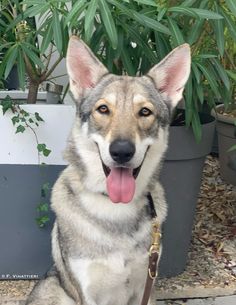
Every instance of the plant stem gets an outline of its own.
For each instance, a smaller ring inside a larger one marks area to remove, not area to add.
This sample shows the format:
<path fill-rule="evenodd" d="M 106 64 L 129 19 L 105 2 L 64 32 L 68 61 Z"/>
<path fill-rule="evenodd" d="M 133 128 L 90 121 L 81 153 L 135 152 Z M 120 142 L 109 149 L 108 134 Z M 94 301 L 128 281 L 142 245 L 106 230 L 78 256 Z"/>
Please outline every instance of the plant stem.
<path fill-rule="evenodd" d="M 52 66 L 49 70 L 49 71 L 46 72 L 43 77 L 42 81 L 44 81 L 50 76 L 57 66 L 61 61 L 63 58 L 63 56 L 60 56 Z"/>
<path fill-rule="evenodd" d="M 31 80 L 30 79 L 29 90 L 27 101 L 28 104 L 35 104 L 37 99 L 38 90 L 39 86 L 39 83 L 38 82 L 34 82 Z"/>

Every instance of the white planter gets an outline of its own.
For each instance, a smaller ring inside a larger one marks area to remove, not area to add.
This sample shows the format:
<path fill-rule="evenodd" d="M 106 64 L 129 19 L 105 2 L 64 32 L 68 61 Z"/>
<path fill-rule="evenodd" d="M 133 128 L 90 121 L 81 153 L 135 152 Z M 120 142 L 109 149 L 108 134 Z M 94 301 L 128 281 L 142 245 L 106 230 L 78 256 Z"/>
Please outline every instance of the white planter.
<path fill-rule="evenodd" d="M 47 164 L 64 165 L 65 163 L 62 157 L 62 153 L 65 148 L 67 138 L 73 123 L 75 115 L 75 107 L 71 105 L 44 105 L 37 104 L 33 105 L 23 105 L 20 107 L 30 113 L 38 112 L 41 117 L 43 118 L 44 122 L 40 122 L 39 126 L 35 130 L 39 143 L 45 143 L 52 153 L 47 157 L 41 157 L 41 161 Z M 4 115 L 0 111 L 0 143 L 2 143 L 0 153 L 0 164 L 38 164 L 38 160 L 37 147 L 35 137 L 31 130 L 27 129 L 24 133 L 15 134 L 15 127 L 13 126 L 11 121 L 12 113 L 8 112 Z"/>

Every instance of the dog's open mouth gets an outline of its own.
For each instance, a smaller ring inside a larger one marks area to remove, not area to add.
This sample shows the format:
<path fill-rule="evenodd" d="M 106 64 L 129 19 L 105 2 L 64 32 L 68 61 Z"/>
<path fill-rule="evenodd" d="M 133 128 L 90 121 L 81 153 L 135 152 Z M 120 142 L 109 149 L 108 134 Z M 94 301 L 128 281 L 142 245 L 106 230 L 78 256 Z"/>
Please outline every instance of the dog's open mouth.
<path fill-rule="evenodd" d="M 139 167 L 138 167 L 134 169 L 130 168 L 120 167 L 116 167 L 110 168 L 108 167 L 102 162 L 103 169 L 106 176 L 106 179 L 107 189 L 109 197 L 113 203 L 116 203 L 120 202 L 125 203 L 129 203 L 133 198 L 135 191 L 135 180 L 137 177 L 140 171 L 142 163 Z"/>

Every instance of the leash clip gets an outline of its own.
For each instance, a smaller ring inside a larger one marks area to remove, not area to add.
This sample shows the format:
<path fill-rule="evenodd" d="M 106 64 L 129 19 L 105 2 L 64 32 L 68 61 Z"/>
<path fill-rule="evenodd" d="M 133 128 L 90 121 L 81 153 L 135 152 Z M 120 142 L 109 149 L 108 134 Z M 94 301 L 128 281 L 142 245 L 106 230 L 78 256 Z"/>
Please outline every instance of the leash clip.
<path fill-rule="evenodd" d="M 152 225 L 152 242 L 151 246 L 149 250 L 149 256 L 150 256 L 154 253 L 158 253 L 159 255 L 160 246 L 160 242 L 162 235 L 160 231 L 160 228 L 158 223 L 154 222 Z"/>

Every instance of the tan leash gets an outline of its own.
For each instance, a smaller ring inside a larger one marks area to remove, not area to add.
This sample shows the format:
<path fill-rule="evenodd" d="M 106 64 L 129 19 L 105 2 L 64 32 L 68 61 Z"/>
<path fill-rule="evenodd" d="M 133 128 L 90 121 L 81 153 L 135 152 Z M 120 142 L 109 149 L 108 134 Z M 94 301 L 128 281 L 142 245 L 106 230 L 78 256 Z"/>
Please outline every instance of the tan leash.
<path fill-rule="evenodd" d="M 150 297 L 152 288 L 155 280 L 157 276 L 157 265 L 160 251 L 161 235 L 160 228 L 159 224 L 156 219 L 156 213 L 151 194 L 148 194 L 149 205 L 150 204 L 151 205 L 153 222 L 152 225 L 152 242 L 151 246 L 149 250 L 149 262 L 147 275 L 145 287 L 142 300 L 141 305 L 147 305 Z"/>

